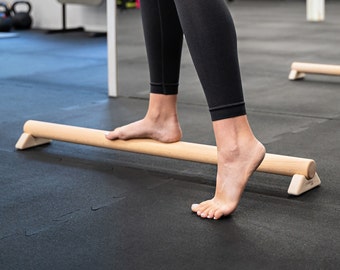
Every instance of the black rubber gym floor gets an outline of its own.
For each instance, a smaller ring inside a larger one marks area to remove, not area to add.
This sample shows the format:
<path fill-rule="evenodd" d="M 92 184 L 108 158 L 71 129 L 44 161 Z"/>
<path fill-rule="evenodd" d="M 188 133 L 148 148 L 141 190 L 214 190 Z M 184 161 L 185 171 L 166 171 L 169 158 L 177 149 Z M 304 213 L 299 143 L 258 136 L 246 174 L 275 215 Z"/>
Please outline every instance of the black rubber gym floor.
<path fill-rule="evenodd" d="M 305 1 L 246 1 L 238 0 L 229 4 L 238 31 L 240 60 L 249 118 L 255 133 L 267 147 L 267 152 L 315 159 L 322 186 L 298 197 L 287 195 L 290 177 L 255 172 L 248 184 L 237 211 L 229 217 L 216 221 L 200 219 L 190 211 L 190 204 L 211 197 L 214 191 L 215 166 L 59 142 L 23 151 L 16 151 L 15 146 L 26 120 L 31 119 L 107 130 L 142 117 L 148 105 L 148 72 L 138 9 L 118 13 L 119 98 L 107 98 L 107 49 L 105 36 L 94 38 L 83 32 L 49 35 L 40 30 L 18 32 L 18 37 L 0 39 L 0 116 L 0 269 L 262 269 L 339 269 L 340 261 L 339 202 L 340 184 L 338 171 L 340 163 L 340 77 L 309 75 L 303 80 L 294 82 L 287 80 L 292 61 L 340 64 L 339 44 L 340 40 L 340 2 L 326 0 L 326 22 L 309 24 L 305 19 Z M 196 75 L 186 46 L 183 50 L 183 65 L 178 109 L 185 141 L 207 144 L 214 144 L 210 120 L 201 87 Z"/>

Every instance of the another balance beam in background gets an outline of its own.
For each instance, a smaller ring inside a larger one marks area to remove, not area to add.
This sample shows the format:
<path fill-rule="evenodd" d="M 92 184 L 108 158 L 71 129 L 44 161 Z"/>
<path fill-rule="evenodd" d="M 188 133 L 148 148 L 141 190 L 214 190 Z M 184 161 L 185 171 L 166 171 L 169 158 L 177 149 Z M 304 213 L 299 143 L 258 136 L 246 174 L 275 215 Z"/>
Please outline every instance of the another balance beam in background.
<path fill-rule="evenodd" d="M 289 80 L 295 80 L 304 78 L 305 74 L 308 73 L 326 75 L 330 75 L 339 76 L 340 74 L 340 66 L 338 65 L 331 65 L 319 64 L 309 63 L 293 62 L 291 66 L 291 70 L 289 76 Z"/>
<path fill-rule="evenodd" d="M 16 148 L 22 150 L 48 143 L 54 140 L 99 147 L 108 148 L 116 150 L 138 153 L 197 162 L 212 164 L 217 164 L 217 150 L 215 146 L 184 142 L 164 143 L 149 139 L 113 140 L 109 140 L 105 138 L 106 131 L 59 124 L 30 120 L 25 123 L 23 133 L 16 144 Z M 266 154 L 264 160 L 256 171 L 289 176 L 293 176 L 288 190 L 288 194 L 299 195 L 321 184 L 320 180 L 316 172 L 316 165 L 314 160 L 273 154 Z"/>

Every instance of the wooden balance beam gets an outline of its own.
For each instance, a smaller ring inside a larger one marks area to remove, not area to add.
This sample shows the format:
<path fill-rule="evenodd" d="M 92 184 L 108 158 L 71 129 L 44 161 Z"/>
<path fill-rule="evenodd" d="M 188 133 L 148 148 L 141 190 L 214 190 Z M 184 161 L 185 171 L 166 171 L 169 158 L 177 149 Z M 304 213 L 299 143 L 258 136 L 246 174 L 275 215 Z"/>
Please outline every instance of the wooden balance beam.
<path fill-rule="evenodd" d="M 330 75 L 339 76 L 340 74 L 340 66 L 338 65 L 333 65 L 317 64 L 309 63 L 293 62 L 291 66 L 291 70 L 289 76 L 288 75 L 289 80 L 295 80 L 304 78 L 306 73 L 318 74 L 325 75 Z"/>
<path fill-rule="evenodd" d="M 104 137 L 107 131 L 64 125 L 39 121 L 29 120 L 24 124 L 23 133 L 16 144 L 16 149 L 22 150 L 48 143 L 54 140 L 99 147 L 108 148 L 116 150 L 138 153 L 203 163 L 212 164 L 217 164 L 217 151 L 216 146 L 185 142 L 163 143 L 154 140 L 148 139 L 114 140 L 109 140 Z M 293 176 L 288 190 L 288 194 L 299 195 L 321 184 L 320 180 L 316 172 L 316 165 L 314 160 L 280 155 L 270 154 L 267 153 L 263 161 L 256 171 L 289 176 Z"/>

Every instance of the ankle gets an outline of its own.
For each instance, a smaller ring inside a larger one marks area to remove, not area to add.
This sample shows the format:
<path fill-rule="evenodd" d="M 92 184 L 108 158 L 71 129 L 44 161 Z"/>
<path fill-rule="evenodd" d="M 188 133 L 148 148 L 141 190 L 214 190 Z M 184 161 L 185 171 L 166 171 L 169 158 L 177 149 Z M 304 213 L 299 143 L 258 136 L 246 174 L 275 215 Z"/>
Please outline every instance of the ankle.
<path fill-rule="evenodd" d="M 237 162 L 239 158 L 243 159 L 244 157 L 249 156 L 256 155 L 257 152 L 263 152 L 264 146 L 259 142 L 255 136 L 253 136 L 242 138 L 242 136 L 241 136 L 235 140 L 225 140 L 223 144 L 219 145 L 218 150 L 218 154 L 219 160 L 225 163 L 228 163 L 236 161 Z"/>
<path fill-rule="evenodd" d="M 153 122 L 164 122 L 162 121 L 178 122 L 177 109 L 177 96 L 175 95 L 150 94 L 150 98 L 148 110 L 146 115 L 145 118 Z"/>
<path fill-rule="evenodd" d="M 152 123 L 173 123 L 178 124 L 179 121 L 178 120 L 177 112 L 170 111 L 154 110 L 149 110 L 146 115 L 145 118 L 146 120 L 151 122 Z"/>

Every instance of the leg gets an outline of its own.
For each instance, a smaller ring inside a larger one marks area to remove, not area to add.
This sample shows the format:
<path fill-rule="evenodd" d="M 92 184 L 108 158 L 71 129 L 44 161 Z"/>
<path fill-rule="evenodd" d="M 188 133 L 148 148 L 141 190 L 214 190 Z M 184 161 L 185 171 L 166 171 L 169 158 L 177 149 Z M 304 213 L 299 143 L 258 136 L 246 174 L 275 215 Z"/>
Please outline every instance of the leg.
<path fill-rule="evenodd" d="M 146 46 L 150 73 L 150 87 L 151 91 L 148 111 L 143 119 L 125 126 L 118 128 L 111 132 L 106 137 L 109 139 L 151 138 L 164 142 L 172 142 L 180 140 L 182 133 L 177 117 L 177 109 L 176 105 L 178 89 L 179 74 L 183 35 L 175 6 L 172 0 L 142 0 L 141 5 L 142 19 Z"/>
<path fill-rule="evenodd" d="M 255 137 L 248 123 L 246 114 L 238 60 L 236 35 L 233 21 L 224 0 L 215 0 L 211 1 L 201 0 L 175 0 L 180 20 L 195 66 L 203 87 L 211 114 L 218 152 L 218 160 L 215 196 L 210 200 L 197 204 L 192 205 L 192 210 L 203 218 L 212 218 L 217 219 L 224 215 L 230 215 L 236 208 L 249 178 L 263 160 L 265 153 L 265 148 Z"/>

